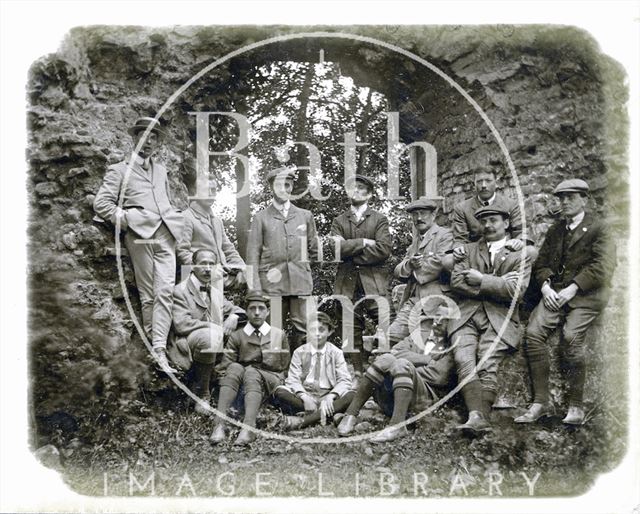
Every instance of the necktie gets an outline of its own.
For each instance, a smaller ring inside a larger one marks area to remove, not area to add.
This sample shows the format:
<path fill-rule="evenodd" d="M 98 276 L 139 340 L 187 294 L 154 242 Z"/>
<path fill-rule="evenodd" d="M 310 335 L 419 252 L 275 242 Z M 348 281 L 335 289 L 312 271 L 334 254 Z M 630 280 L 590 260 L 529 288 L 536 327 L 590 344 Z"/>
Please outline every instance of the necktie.
<path fill-rule="evenodd" d="M 321 367 L 321 354 L 319 353 L 315 353 L 315 362 L 313 374 L 313 384 L 316 391 L 319 390 L 320 377 Z"/>
<path fill-rule="evenodd" d="M 258 339 L 259 341 L 261 338 L 261 334 L 259 329 L 255 329 L 254 334 Z"/>

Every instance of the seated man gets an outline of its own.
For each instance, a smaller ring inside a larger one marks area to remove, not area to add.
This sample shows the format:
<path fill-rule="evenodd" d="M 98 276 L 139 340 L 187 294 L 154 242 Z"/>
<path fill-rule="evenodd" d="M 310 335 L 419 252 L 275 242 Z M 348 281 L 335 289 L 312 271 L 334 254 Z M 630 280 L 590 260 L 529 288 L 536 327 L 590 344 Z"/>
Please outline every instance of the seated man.
<path fill-rule="evenodd" d="M 483 236 L 479 241 L 465 245 L 463 260 L 456 263 L 451 278 L 452 290 L 462 298 L 459 303 L 460 317 L 451 321 L 449 330 L 459 382 L 466 381 L 461 391 L 469 413 L 468 421 L 456 428 L 476 432 L 491 430 L 488 418 L 496 396 L 498 367 L 504 356 L 518 345 L 521 337 L 517 305 L 511 310 L 512 303 L 521 301 L 528 283 L 532 267 L 527 256 L 523 258 L 523 251 L 514 251 L 508 247 L 509 210 L 497 202 L 492 205 L 479 208 L 475 214 L 483 229 Z M 484 358 L 484 363 L 477 365 Z"/>
<path fill-rule="evenodd" d="M 211 288 L 212 276 L 217 260 L 213 251 L 201 249 L 194 253 L 194 266 L 189 277 L 174 288 L 174 300 L 172 310 L 173 328 L 167 351 L 168 356 L 174 366 L 183 372 L 193 368 L 194 374 L 193 392 L 204 402 L 196 404 L 196 412 L 202 414 L 208 412 L 206 405 L 210 399 L 210 380 L 217 353 L 222 352 L 222 335 L 229 336 L 237 327 L 239 322 L 246 320 L 245 311 L 224 298 L 221 291 L 217 294 Z"/>
<path fill-rule="evenodd" d="M 394 273 L 397 277 L 409 279 L 401 301 L 401 307 L 388 331 L 388 337 L 390 345 L 394 345 L 408 336 L 410 332 L 410 317 L 417 304 L 423 302 L 422 309 L 427 315 L 439 302 L 438 298 L 449 291 L 449 277 L 443 268 L 442 261 L 446 253 L 452 249 L 453 235 L 449 228 L 440 227 L 435 221 L 437 214 L 437 204 L 436 200 L 421 198 L 410 203 L 405 209 L 410 214 L 417 233 L 407 251 L 406 257 L 396 266 Z"/>
<path fill-rule="evenodd" d="M 406 436 L 408 432 L 406 426 L 397 426 L 404 422 L 410 409 L 416 412 L 426 409 L 438 399 L 443 391 L 448 389 L 455 382 L 453 357 L 450 349 L 446 348 L 446 324 L 443 320 L 449 317 L 449 308 L 442 304 L 435 309 L 429 333 L 415 333 L 394 346 L 389 353 L 380 354 L 369 367 L 360 381 L 354 398 L 338 427 L 339 436 L 348 436 L 354 429 L 358 413 L 369 397 L 373 394 L 375 400 L 386 415 L 391 416 L 389 426 L 377 435 L 371 438 L 371 442 L 387 442 Z"/>
<path fill-rule="evenodd" d="M 248 322 L 245 327 L 232 333 L 228 341 L 219 370 L 224 375 L 220 381 L 220 390 L 218 404 L 218 410 L 225 415 L 237 396 L 242 384 L 244 391 L 244 425 L 255 428 L 258 412 L 264 398 L 272 395 L 276 388 L 284 382 L 284 375 L 290 360 L 289 346 L 284 332 L 269 325 L 265 320 L 269 314 L 268 299 L 261 294 L 253 292 L 247 296 L 246 307 Z M 226 437 L 225 421 L 220 417 L 216 422 L 210 439 L 213 444 L 223 442 Z M 239 445 L 247 445 L 255 439 L 255 432 L 243 427 L 234 444 Z"/>
<path fill-rule="evenodd" d="M 352 382 L 343 353 L 340 349 L 326 340 L 334 333 L 335 326 L 333 321 L 326 313 L 318 312 L 316 320 L 311 320 L 308 325 L 307 336 L 308 342 L 294 351 L 285 384 L 276 388 L 275 395 L 283 406 L 288 406 L 293 412 L 305 410 L 305 417 L 289 416 L 285 417 L 285 428 L 290 430 L 309 426 L 345 410 L 353 398 Z"/>

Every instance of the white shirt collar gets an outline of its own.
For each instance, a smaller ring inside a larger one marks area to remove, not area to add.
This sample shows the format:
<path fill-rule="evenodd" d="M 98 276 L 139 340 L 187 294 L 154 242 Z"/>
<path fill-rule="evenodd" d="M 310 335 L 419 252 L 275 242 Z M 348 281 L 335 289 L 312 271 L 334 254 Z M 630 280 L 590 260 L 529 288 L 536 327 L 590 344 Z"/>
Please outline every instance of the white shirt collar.
<path fill-rule="evenodd" d="M 583 220 L 586 213 L 583 211 L 578 214 L 572 218 L 570 222 L 568 222 L 568 226 L 570 230 L 573 230 L 582 223 Z"/>
<path fill-rule="evenodd" d="M 282 213 L 288 213 L 288 212 L 290 208 L 291 204 L 290 200 L 286 200 L 283 204 L 279 204 L 275 199 L 272 199 L 272 204 L 276 209 L 277 210 Z"/>
<path fill-rule="evenodd" d="M 263 323 L 259 329 L 258 329 L 263 336 L 265 336 L 269 333 L 271 329 L 270 325 L 266 322 L 263 322 Z M 245 334 L 249 336 L 253 334 L 254 333 L 256 329 L 249 323 L 248 323 L 244 326 L 243 330 Z"/>
<path fill-rule="evenodd" d="M 331 343 L 326 342 L 322 349 L 319 350 L 309 343 L 310 349 L 310 351 L 312 355 L 316 355 L 318 354 L 323 355 L 326 353 L 327 349 L 327 345 Z"/>
<path fill-rule="evenodd" d="M 146 159 L 146 160 L 142 158 L 139 154 L 133 153 L 132 154 L 132 159 L 135 164 L 142 167 L 145 163 L 145 162 L 150 166 L 153 160 L 151 156 Z"/>
<path fill-rule="evenodd" d="M 492 205 L 494 202 L 496 198 L 497 194 L 495 191 L 494 194 L 487 200 L 483 200 L 479 197 L 478 196 L 478 201 L 484 206 L 486 201 L 488 205 Z"/>
<path fill-rule="evenodd" d="M 497 241 L 487 242 L 488 248 L 490 253 L 496 253 L 502 249 L 505 245 L 507 241 L 507 237 L 506 236 L 502 239 Z"/>
<path fill-rule="evenodd" d="M 365 203 L 358 207 L 351 205 L 351 210 L 358 219 L 361 219 L 368 207 L 368 205 L 365 201 Z"/>

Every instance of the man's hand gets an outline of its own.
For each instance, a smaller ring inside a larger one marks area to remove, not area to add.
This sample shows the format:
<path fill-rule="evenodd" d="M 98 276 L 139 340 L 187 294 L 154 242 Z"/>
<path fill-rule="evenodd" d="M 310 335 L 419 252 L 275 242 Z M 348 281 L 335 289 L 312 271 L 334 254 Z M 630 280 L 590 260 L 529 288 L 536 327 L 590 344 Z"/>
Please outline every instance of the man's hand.
<path fill-rule="evenodd" d="M 376 243 L 376 241 L 372 239 L 370 239 L 364 238 L 363 241 L 364 246 L 374 246 Z"/>
<path fill-rule="evenodd" d="M 462 271 L 463 276 L 464 274 L 464 279 L 467 284 L 471 286 L 477 286 L 481 284 L 483 275 L 482 273 L 475 269 L 472 268 L 467 270 Z"/>
<path fill-rule="evenodd" d="M 465 248 L 461 245 L 453 249 L 453 254 L 455 262 L 459 262 L 463 260 L 466 254 Z"/>
<path fill-rule="evenodd" d="M 320 404 L 320 408 L 321 412 L 325 417 L 329 417 L 333 415 L 335 411 L 334 408 L 334 394 L 327 394 L 322 400 Z"/>
<path fill-rule="evenodd" d="M 314 412 L 318 407 L 318 405 L 316 401 L 311 395 L 307 394 L 302 394 L 301 399 L 303 402 L 304 406 L 304 410 L 307 412 Z"/>
<path fill-rule="evenodd" d="M 237 328 L 239 317 L 235 314 L 230 314 L 223 322 L 223 331 L 225 335 L 229 335 Z"/>
<path fill-rule="evenodd" d="M 510 239 L 505 243 L 505 247 L 513 251 L 521 251 L 524 246 L 524 244 L 522 240 L 518 239 Z"/>
<path fill-rule="evenodd" d="M 572 283 L 557 293 L 557 297 L 559 306 L 560 308 L 574 298 L 577 293 L 579 288 L 576 283 Z"/>
<path fill-rule="evenodd" d="M 557 292 L 546 282 L 541 289 L 541 292 L 543 296 L 543 301 L 546 308 L 552 311 L 557 311 L 561 306 L 559 297 Z"/>
<path fill-rule="evenodd" d="M 422 255 L 415 255 L 409 258 L 409 266 L 413 269 L 419 269 L 421 266 L 422 259 Z"/>

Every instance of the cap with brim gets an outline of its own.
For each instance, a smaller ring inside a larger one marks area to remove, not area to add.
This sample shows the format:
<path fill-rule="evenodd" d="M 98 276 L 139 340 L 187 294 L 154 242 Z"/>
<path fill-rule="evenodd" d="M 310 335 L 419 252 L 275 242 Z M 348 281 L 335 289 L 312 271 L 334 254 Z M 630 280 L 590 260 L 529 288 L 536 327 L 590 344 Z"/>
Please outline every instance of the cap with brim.
<path fill-rule="evenodd" d="M 510 213 L 508 209 L 499 204 L 495 203 L 493 205 L 485 206 L 481 207 L 475 211 L 474 216 L 477 219 L 490 215 L 501 215 L 506 218 L 510 218 Z"/>
<path fill-rule="evenodd" d="M 135 124 L 128 129 L 128 132 L 131 136 L 135 136 L 138 132 L 146 130 L 150 125 L 152 127 L 150 132 L 154 132 L 163 137 L 167 134 L 160 127 L 160 122 L 154 118 L 148 117 L 143 117 L 136 120 Z"/>
<path fill-rule="evenodd" d="M 410 212 L 418 210 L 435 210 L 439 207 L 437 200 L 428 198 L 420 198 L 410 203 L 405 207 L 405 211 Z"/>
<path fill-rule="evenodd" d="M 569 179 L 563 181 L 555 187 L 552 194 L 557 195 L 565 193 L 580 193 L 587 194 L 589 191 L 589 187 L 587 183 L 583 180 L 579 179 Z"/>
<path fill-rule="evenodd" d="M 359 181 L 365 184 L 373 191 L 375 187 L 373 181 L 368 177 L 363 175 L 357 174 L 356 174 L 354 178 L 355 182 Z"/>
<path fill-rule="evenodd" d="M 287 177 L 295 178 L 296 170 L 291 168 L 280 168 L 269 171 L 266 176 L 266 181 L 269 183 L 273 181 L 276 177 L 280 176 L 284 178 L 289 178 Z"/>
<path fill-rule="evenodd" d="M 269 298 L 260 293 L 256 292 L 249 292 L 245 298 L 245 305 L 248 305 L 247 306 L 252 302 L 260 302 L 265 303 L 268 307 L 269 303 Z"/>

